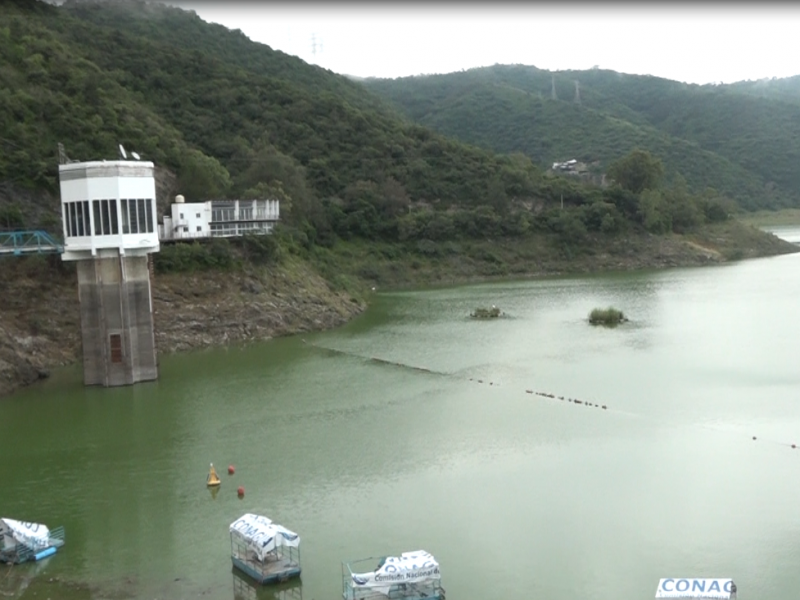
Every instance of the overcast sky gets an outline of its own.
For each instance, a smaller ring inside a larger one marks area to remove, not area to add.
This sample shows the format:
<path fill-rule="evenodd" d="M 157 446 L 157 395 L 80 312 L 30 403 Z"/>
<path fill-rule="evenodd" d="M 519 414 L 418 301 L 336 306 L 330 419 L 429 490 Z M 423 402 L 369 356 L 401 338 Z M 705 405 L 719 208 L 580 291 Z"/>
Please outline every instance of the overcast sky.
<path fill-rule="evenodd" d="M 193 10 L 204 20 L 242 31 L 250 38 L 338 73 L 366 77 L 395 77 L 431 73 L 443 73 L 496 64 L 524 64 L 550 70 L 601 68 L 635 74 L 648 74 L 691 83 L 729 82 L 800 74 L 800 5 L 719 3 L 702 4 L 596 3 L 424 3 L 315 3 L 299 1 L 290 3 L 258 2 L 242 3 L 176 0 L 171 3 Z"/>

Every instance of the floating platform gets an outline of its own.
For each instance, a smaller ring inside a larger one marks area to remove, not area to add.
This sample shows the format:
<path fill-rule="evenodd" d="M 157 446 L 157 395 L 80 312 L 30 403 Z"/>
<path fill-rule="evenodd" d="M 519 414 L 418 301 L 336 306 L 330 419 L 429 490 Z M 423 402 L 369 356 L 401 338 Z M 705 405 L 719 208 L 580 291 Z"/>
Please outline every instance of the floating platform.
<path fill-rule="evenodd" d="M 660 599 L 669 598 L 679 598 L 685 600 L 737 600 L 737 586 L 731 578 L 661 578 L 654 598 Z"/>
<path fill-rule="evenodd" d="M 42 560 L 56 553 L 58 548 L 64 546 L 64 527 L 59 527 L 51 530 L 43 524 L 19 521 L 8 518 L 0 518 L 0 562 L 14 564 Z"/>
<path fill-rule="evenodd" d="M 231 545 L 231 558 L 233 566 L 246 574 L 260 584 L 284 582 L 301 574 L 299 543 L 299 535 L 273 522 L 267 517 L 251 514 L 245 514 L 230 525 Z"/>
<path fill-rule="evenodd" d="M 231 570 L 233 581 L 233 600 L 303 600 L 302 586 L 302 582 L 300 578 L 294 578 L 285 583 L 272 585 L 267 589 L 263 588 L 261 584 L 236 567 L 232 567 Z"/>
<path fill-rule="evenodd" d="M 286 558 L 280 558 L 274 561 L 261 562 L 243 557 L 231 556 L 233 566 L 246 574 L 260 584 L 280 583 L 295 577 L 299 577 L 301 573 L 301 568 L 299 563 Z"/>
<path fill-rule="evenodd" d="M 342 564 L 343 591 L 342 595 L 344 600 L 429 600 L 445 600 L 445 591 L 441 584 L 441 578 L 438 563 L 433 556 L 424 550 L 403 553 L 398 557 L 373 557 Z"/>

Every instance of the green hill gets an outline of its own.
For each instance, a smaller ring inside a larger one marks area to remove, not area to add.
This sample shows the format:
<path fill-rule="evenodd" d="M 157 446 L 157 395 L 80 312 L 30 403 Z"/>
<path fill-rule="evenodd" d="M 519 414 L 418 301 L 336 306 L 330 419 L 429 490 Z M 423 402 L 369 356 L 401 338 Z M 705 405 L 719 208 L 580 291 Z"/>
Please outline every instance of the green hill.
<path fill-rule="evenodd" d="M 800 205 L 800 174 L 795 167 L 800 147 L 800 106 L 785 99 L 798 84 L 783 86 L 783 97 L 758 97 L 745 86 L 696 86 L 653 77 L 628 75 L 603 70 L 571 71 L 552 73 L 529 66 L 497 66 L 450 74 L 401 78 L 392 80 L 370 79 L 363 82 L 368 89 L 383 96 L 414 120 L 446 134 L 502 152 L 521 151 L 545 168 L 554 162 L 574 158 L 589 162 L 599 161 L 601 169 L 636 147 L 644 148 L 663 159 L 668 177 L 679 172 L 696 192 L 709 186 L 727 194 L 747 209 Z"/>
<path fill-rule="evenodd" d="M 536 235 L 569 260 L 618 236 L 682 233 L 729 218 L 732 197 L 749 208 L 790 202 L 782 183 L 765 192 L 763 173 L 697 141 L 671 134 L 672 121 L 660 120 L 642 108 L 655 89 L 672 90 L 672 82 L 645 80 L 638 100 L 610 94 L 608 79 L 620 78 L 635 89 L 637 80 L 605 72 L 591 72 L 599 80 L 582 90 L 582 104 L 548 99 L 553 84 L 560 99 L 575 88 L 568 75 L 553 75 L 530 67 L 500 67 L 450 75 L 363 84 L 308 64 L 178 8 L 136 0 L 69 0 L 59 7 L 35 1 L 15 0 L 0 4 L 0 225 L 43 225 L 42 206 L 49 205 L 51 229 L 57 229 L 57 144 L 62 142 L 70 159 L 115 159 L 119 143 L 156 163 L 169 186 L 161 185 L 161 199 L 179 191 L 191 200 L 269 196 L 281 199 L 281 243 L 305 257 L 349 239 L 398 245 L 386 257 L 459 255 L 470 240 L 520 239 Z M 608 166 L 621 184 L 603 187 L 545 171 L 550 162 L 575 156 L 588 161 L 599 176 Z M 159 254 L 160 269 L 214 263 L 204 249 L 182 250 L 179 255 Z M 256 251 L 266 257 L 281 254 L 270 243 Z M 484 261 L 497 262 L 493 254 L 480 249 Z M 405 107 L 405 115 L 380 94 Z M 649 152 L 629 154 L 635 146 Z M 788 179 L 780 166 L 775 175 Z"/>
<path fill-rule="evenodd" d="M 43 3 L 17 2 L 0 5 L 0 118 L 4 153 L 0 157 L 0 179 L 28 188 L 55 191 L 57 182 L 56 143 L 63 142 L 71 159 L 114 158 L 118 142 L 178 174 L 180 190 L 189 198 L 271 192 L 284 199 L 289 222 L 313 222 L 312 229 L 328 227 L 332 218 L 360 212 L 353 220 L 371 227 L 391 218 L 411 201 L 472 206 L 505 204 L 503 177 L 523 181 L 530 190 L 541 184 L 542 176 L 535 168 L 450 139 L 407 121 L 358 84 L 246 39 L 242 34 L 206 23 L 188 11 L 142 2 L 69 2 L 58 8 Z M 336 200 L 337 209 L 324 209 L 325 201 Z"/>

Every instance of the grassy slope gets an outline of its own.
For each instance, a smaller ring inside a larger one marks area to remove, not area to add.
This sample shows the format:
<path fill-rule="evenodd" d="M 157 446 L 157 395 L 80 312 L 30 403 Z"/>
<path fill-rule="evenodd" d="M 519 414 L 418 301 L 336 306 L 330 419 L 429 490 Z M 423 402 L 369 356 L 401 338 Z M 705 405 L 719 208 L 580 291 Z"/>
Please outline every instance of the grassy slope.
<path fill-rule="evenodd" d="M 737 218 L 742 222 L 757 227 L 784 226 L 796 226 L 800 227 L 800 209 L 790 209 L 775 211 L 758 211 L 751 213 L 739 215 Z"/>
<path fill-rule="evenodd" d="M 430 244 L 342 242 L 332 250 L 318 248 L 309 259 L 325 277 L 337 277 L 343 284 L 361 282 L 383 288 L 406 287 L 446 283 L 464 283 L 495 279 L 642 269 L 708 265 L 733 260 L 800 252 L 800 248 L 735 220 L 705 226 L 689 234 L 657 236 L 641 231 L 633 231 L 621 236 L 590 234 L 590 242 L 580 247 L 564 245 L 555 235 L 533 234 L 520 239 L 490 239 Z"/>

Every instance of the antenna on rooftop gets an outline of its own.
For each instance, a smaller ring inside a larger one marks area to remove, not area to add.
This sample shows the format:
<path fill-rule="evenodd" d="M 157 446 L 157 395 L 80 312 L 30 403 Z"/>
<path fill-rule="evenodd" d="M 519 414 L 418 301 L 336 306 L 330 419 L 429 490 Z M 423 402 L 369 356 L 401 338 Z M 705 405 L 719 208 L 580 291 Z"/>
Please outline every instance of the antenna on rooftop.
<path fill-rule="evenodd" d="M 58 158 L 59 164 L 66 164 L 80 162 L 80 160 L 72 159 L 66 154 L 63 143 L 57 143 L 58 149 Z"/>
<path fill-rule="evenodd" d="M 127 160 L 127 154 L 122 144 L 119 144 L 119 148 L 120 154 L 123 159 Z"/>
<path fill-rule="evenodd" d="M 133 151 L 131 153 L 134 159 L 138 161 L 139 160 L 141 159 L 140 155 L 137 152 Z"/>

